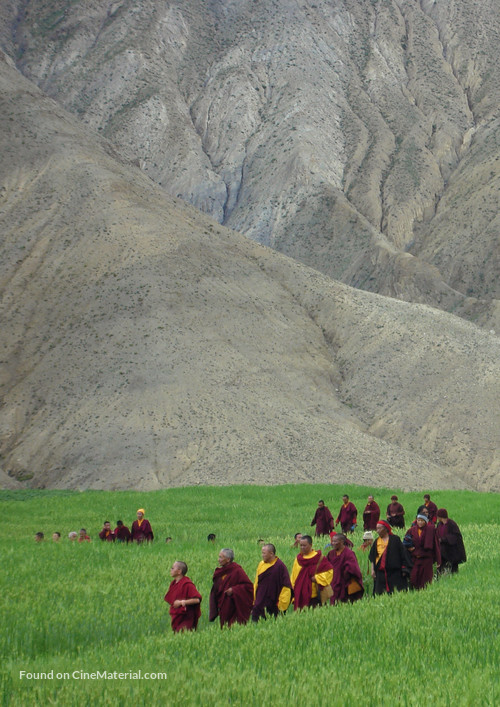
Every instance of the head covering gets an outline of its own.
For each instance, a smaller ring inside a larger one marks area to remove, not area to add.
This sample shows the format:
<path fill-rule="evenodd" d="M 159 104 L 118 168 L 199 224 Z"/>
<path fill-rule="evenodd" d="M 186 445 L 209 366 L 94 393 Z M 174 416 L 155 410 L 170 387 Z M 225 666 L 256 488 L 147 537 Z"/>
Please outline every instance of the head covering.
<path fill-rule="evenodd" d="M 391 533 L 392 533 L 392 529 L 390 524 L 386 521 L 382 520 L 379 520 L 377 524 L 381 524 L 382 525 Z"/>
<path fill-rule="evenodd" d="M 448 514 L 447 510 L 443 508 L 444 509 L 439 509 L 437 512 L 437 517 L 446 518 L 448 518 Z"/>
<path fill-rule="evenodd" d="M 137 513 L 143 513 L 141 514 L 145 515 L 145 510 L 141 508 L 140 507 L 137 511 Z"/>
<path fill-rule="evenodd" d="M 423 514 L 418 514 L 417 517 L 417 519 L 422 519 L 426 522 L 430 521 L 429 520 L 428 516 L 427 516 Z"/>
<path fill-rule="evenodd" d="M 373 535 L 371 531 L 366 531 L 363 535 L 363 540 L 373 540 Z"/>

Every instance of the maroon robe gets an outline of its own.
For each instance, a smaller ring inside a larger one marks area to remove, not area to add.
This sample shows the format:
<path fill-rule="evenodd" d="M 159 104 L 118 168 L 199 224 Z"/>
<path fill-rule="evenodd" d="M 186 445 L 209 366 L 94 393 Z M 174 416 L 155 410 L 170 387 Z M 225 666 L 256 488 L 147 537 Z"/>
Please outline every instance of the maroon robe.
<path fill-rule="evenodd" d="M 334 526 L 333 517 L 328 507 L 324 506 L 317 508 L 315 514 L 311 523 L 311 527 L 312 526 L 316 525 L 315 535 L 320 536 L 325 535 L 330 533 Z"/>
<path fill-rule="evenodd" d="M 432 582 L 433 576 L 433 565 L 435 561 L 439 567 L 441 563 L 441 556 L 438 539 L 435 527 L 432 523 L 427 523 L 420 535 L 418 525 L 412 525 L 409 530 L 406 536 L 411 539 L 414 549 L 410 552 L 413 564 L 410 576 L 410 583 L 413 588 L 418 589 L 425 587 L 425 585 Z"/>
<path fill-rule="evenodd" d="M 294 590 L 294 611 L 306 607 L 319 605 L 320 601 L 319 596 L 312 599 L 312 579 L 316 574 L 326 572 L 332 569 L 330 562 L 322 554 L 320 550 L 311 558 L 305 559 L 301 553 L 297 557 L 297 561 L 301 569 L 295 581 Z"/>
<path fill-rule="evenodd" d="M 230 626 L 235 622 L 245 624 L 249 620 L 253 605 L 254 593 L 253 584 L 240 565 L 233 561 L 215 570 L 213 577 L 213 583 L 210 595 L 209 620 L 213 621 L 219 616 L 221 628 L 226 624 Z M 226 590 L 232 588 L 232 595 L 227 595 Z"/>
<path fill-rule="evenodd" d="M 466 562 L 467 558 L 462 536 L 459 528 L 456 522 L 449 518 L 447 524 L 439 522 L 437 528 L 437 535 L 440 546 L 442 565 L 450 563 L 452 572 L 458 572 L 458 564 Z"/>
<path fill-rule="evenodd" d="M 187 576 L 183 576 L 178 582 L 172 581 L 166 594 L 164 600 L 171 605 L 169 611 L 171 618 L 172 631 L 177 632 L 184 630 L 196 630 L 197 625 L 201 614 L 200 603 L 174 608 L 173 605 L 176 600 L 198 598 L 201 603 L 202 597 L 191 580 Z"/>
<path fill-rule="evenodd" d="M 119 542 L 129 542 L 131 538 L 131 534 L 129 528 L 123 525 L 124 526 L 117 526 L 114 531 L 115 538 Z"/>
<path fill-rule="evenodd" d="M 334 524 L 340 523 L 343 533 L 350 532 L 352 526 L 356 524 L 357 520 L 357 510 L 354 504 L 350 500 L 347 505 L 343 504 L 340 509 L 339 514 Z"/>
<path fill-rule="evenodd" d="M 110 530 L 108 531 L 104 529 L 99 533 L 99 538 L 104 541 L 110 542 L 114 542 L 116 538 L 115 539 L 115 534 Z"/>
<path fill-rule="evenodd" d="M 278 614 L 278 600 L 283 587 L 287 587 L 292 589 L 288 570 L 281 560 L 277 558 L 276 562 L 264 572 L 258 575 L 257 580 L 257 587 L 254 604 L 252 611 L 252 620 L 257 621 L 261 618 L 265 618 L 265 612 L 275 616 Z"/>
<path fill-rule="evenodd" d="M 343 550 L 338 556 L 335 550 L 332 550 L 328 553 L 327 558 L 333 568 L 333 579 L 331 584 L 333 592 L 330 602 L 332 604 L 339 602 L 353 602 L 362 598 L 364 592 L 362 574 L 355 553 L 345 546 Z M 354 579 L 360 586 L 360 589 L 349 594 L 349 586 Z"/>
<path fill-rule="evenodd" d="M 364 510 L 363 515 L 363 522 L 365 531 L 370 530 L 375 530 L 378 522 L 380 518 L 380 508 L 376 502 L 372 501 L 367 504 Z"/>
<path fill-rule="evenodd" d="M 153 532 L 150 524 L 148 520 L 144 518 L 139 526 L 139 520 L 135 520 L 132 525 L 131 536 L 131 541 L 134 542 L 141 543 L 145 541 L 148 542 L 152 541 L 154 538 Z"/>
<path fill-rule="evenodd" d="M 391 526 L 395 527 L 404 528 L 404 513 L 405 515 L 404 507 L 400 503 L 396 501 L 389 504 L 387 508 L 387 519 Z"/>

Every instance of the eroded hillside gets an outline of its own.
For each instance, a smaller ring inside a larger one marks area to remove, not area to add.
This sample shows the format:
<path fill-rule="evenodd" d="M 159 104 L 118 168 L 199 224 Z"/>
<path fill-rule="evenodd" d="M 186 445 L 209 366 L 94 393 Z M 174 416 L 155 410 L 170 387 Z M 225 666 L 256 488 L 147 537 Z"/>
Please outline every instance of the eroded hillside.
<path fill-rule="evenodd" d="M 136 167 L 119 158 L 110 143 L 88 129 L 30 83 L 2 56 L 0 63 L 0 229 L 2 233 L 0 283 L 2 333 L 0 367 L 0 443 L 2 483 L 64 488 L 158 488 L 171 485 L 329 481 L 416 488 L 463 487 L 499 490 L 497 403 L 499 398 L 498 337 L 456 317 L 426 306 L 406 303 L 348 287 L 225 228 L 165 192 Z"/>
<path fill-rule="evenodd" d="M 172 0 L 160 3 L 153 0 L 68 3 L 64 0 L 34 0 L 28 4 L 12 0 L 3 7 L 3 44 L 25 74 L 87 124 L 113 141 L 119 150 L 171 194 L 182 197 L 226 225 L 353 286 L 410 301 L 428 303 L 498 330 L 500 323 L 498 279 L 500 246 L 499 239 L 500 74 L 499 70 L 500 16 L 498 0 L 342 0 L 334 3 L 323 0 Z"/>

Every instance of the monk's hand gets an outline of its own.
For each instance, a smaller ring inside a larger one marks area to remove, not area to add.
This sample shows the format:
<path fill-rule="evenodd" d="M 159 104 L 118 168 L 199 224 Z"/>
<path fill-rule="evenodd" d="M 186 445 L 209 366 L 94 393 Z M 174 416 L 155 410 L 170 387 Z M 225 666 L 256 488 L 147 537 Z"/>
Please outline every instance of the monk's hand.
<path fill-rule="evenodd" d="M 233 589 L 232 588 L 228 588 L 225 593 L 226 593 L 227 596 L 232 596 L 233 593 Z"/>
<path fill-rule="evenodd" d="M 174 609 L 175 608 L 178 608 L 182 606 L 183 606 L 183 600 L 175 600 L 173 604 Z"/>

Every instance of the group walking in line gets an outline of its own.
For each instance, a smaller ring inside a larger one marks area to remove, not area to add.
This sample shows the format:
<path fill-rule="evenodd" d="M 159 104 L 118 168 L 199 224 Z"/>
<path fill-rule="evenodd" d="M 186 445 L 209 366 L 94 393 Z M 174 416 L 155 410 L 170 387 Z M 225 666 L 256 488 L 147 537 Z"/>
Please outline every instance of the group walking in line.
<path fill-rule="evenodd" d="M 295 533 L 293 547 L 299 549 L 290 574 L 276 553 L 276 547 L 271 543 L 264 543 L 261 549 L 262 559 L 258 565 L 253 583 L 234 557 L 234 551 L 229 548 L 221 549 L 213 576 L 209 600 L 209 621 L 219 620 L 221 628 L 236 623 L 243 624 L 284 614 L 291 605 L 295 611 L 327 604 L 354 603 L 365 595 L 362 573 L 348 533 L 354 533 L 357 523 L 357 509 L 345 494 L 336 521 L 321 499 L 310 526 L 316 526 L 315 537 L 331 536 L 327 554 L 313 548 L 313 538 L 308 534 Z M 432 582 L 435 564 L 438 574 L 458 571 L 458 565 L 467 560 L 463 540 L 457 524 L 449 518 L 446 509 L 438 509 L 427 494 L 403 540 L 392 529 L 404 527 L 404 508 L 393 495 L 387 509 L 387 520 L 380 520 L 380 509 L 371 494 L 363 513 L 363 542 L 359 549 L 368 552 L 368 566 L 373 582 L 373 595 L 423 588 Z M 173 632 L 196 629 L 201 612 L 201 595 L 187 575 L 187 564 L 176 560 L 170 571 L 172 581 L 164 598 L 169 604 Z M 334 527 L 340 524 L 342 532 L 335 532 Z M 212 534 L 208 539 L 214 543 L 216 537 Z"/>

